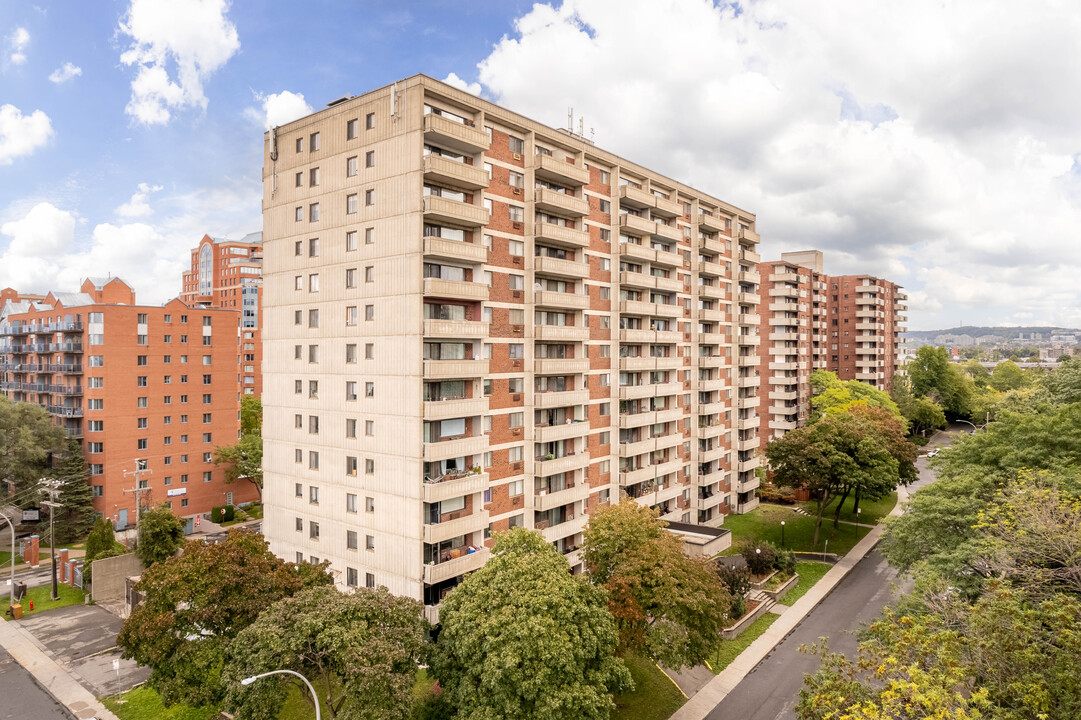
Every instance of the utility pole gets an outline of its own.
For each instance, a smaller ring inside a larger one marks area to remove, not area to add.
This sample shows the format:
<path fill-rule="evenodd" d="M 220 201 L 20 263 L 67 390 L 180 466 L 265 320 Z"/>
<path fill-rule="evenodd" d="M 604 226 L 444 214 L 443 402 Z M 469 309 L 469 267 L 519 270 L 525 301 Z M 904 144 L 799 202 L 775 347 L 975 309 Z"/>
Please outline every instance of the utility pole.
<path fill-rule="evenodd" d="M 11 566 L 9 607 L 13 606 L 15 602 L 14 594 L 15 590 L 15 535 L 13 521 L 4 513 L 0 512 L 0 516 L 7 522 L 11 532 Z"/>
<path fill-rule="evenodd" d="M 49 494 L 50 500 L 41 502 L 50 508 L 50 550 L 52 562 L 51 567 L 51 600 L 58 600 L 58 588 L 57 557 L 55 545 L 55 510 L 62 505 L 57 501 L 60 491 L 61 480 L 42 477 L 39 481 L 43 491 Z"/>
<path fill-rule="evenodd" d="M 122 490 L 126 493 L 130 492 L 135 494 L 136 503 L 135 516 L 135 523 L 137 527 L 140 518 L 141 496 L 141 492 L 149 492 L 149 488 L 140 487 L 141 474 L 152 474 L 152 470 L 147 469 L 145 461 L 137 459 L 134 461 L 136 470 L 130 471 L 122 471 L 125 477 L 131 476 L 135 478 L 135 487 Z"/>

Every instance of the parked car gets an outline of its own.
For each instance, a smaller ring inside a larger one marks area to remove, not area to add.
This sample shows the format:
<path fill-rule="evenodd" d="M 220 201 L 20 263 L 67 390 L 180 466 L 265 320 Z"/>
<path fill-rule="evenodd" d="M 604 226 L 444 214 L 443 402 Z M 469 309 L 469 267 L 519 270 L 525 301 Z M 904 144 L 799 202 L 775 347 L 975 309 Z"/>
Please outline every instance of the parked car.
<path fill-rule="evenodd" d="M 940 448 L 936 448 L 927 453 L 927 458 L 932 458 L 938 455 L 940 451 Z"/>

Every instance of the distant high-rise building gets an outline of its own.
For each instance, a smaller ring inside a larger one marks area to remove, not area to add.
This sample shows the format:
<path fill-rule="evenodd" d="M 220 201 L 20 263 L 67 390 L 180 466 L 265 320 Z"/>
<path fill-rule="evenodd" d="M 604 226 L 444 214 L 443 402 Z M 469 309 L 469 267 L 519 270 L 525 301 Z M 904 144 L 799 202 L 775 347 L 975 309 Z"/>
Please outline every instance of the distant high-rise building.
<path fill-rule="evenodd" d="M 422 599 L 434 619 L 441 596 L 487 559 L 491 533 L 518 525 L 540 531 L 580 572 L 582 532 L 592 511 L 626 494 L 671 520 L 718 526 L 726 514 L 755 508 L 758 464 L 758 238 L 754 215 L 597 147 L 575 133 L 546 126 L 425 76 L 417 76 L 341 102 L 266 133 L 264 163 L 265 533 L 274 552 L 290 560 L 329 560 L 342 586 L 384 584 L 396 593 Z"/>
<path fill-rule="evenodd" d="M 120 278 L 85 279 L 79 292 L 50 292 L 40 300 L 6 300 L 0 308 L 0 390 L 13 400 L 41 405 L 69 435 L 82 441 L 95 496 L 94 509 L 121 528 L 136 522 L 137 508 L 166 503 L 177 515 L 190 517 L 208 511 L 214 506 L 258 499 L 256 489 L 248 482 L 225 484 L 223 469 L 212 462 L 215 446 L 236 443 L 239 429 L 236 375 L 239 311 L 194 307 L 176 299 L 158 307 L 137 306 L 133 289 Z"/>
<path fill-rule="evenodd" d="M 183 273 L 183 286 L 180 299 L 188 304 L 199 307 L 233 309 L 241 312 L 241 364 L 238 369 L 238 382 L 244 394 L 260 396 L 262 392 L 262 350 L 261 327 L 262 262 L 263 254 L 261 233 L 251 233 L 239 240 L 220 239 L 205 235 L 191 254 L 191 269 Z"/>

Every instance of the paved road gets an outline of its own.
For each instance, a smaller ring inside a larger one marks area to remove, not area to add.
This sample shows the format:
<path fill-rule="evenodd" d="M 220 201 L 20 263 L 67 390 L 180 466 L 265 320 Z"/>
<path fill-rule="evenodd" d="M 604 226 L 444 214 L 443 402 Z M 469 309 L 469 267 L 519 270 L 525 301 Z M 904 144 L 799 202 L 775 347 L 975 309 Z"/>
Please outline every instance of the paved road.
<path fill-rule="evenodd" d="M 854 634 L 861 626 L 872 620 L 905 588 L 896 586 L 897 574 L 876 551 L 862 559 L 827 597 L 718 705 L 706 716 L 711 720 L 795 720 L 794 708 L 805 673 L 812 673 L 818 668 L 818 659 L 798 652 L 800 645 L 815 643 L 822 636 L 828 637 L 831 649 L 853 656 L 858 645 Z M 936 479 L 925 458 L 921 456 L 916 463 L 920 479 L 909 487 L 911 493 Z M 947 447 L 953 439 L 948 435 L 940 435 L 935 443 L 927 447 Z"/>
<path fill-rule="evenodd" d="M 73 716 L 35 683 L 28 672 L 24 669 L 4 650 L 0 650 L 0 720 L 73 720 Z"/>

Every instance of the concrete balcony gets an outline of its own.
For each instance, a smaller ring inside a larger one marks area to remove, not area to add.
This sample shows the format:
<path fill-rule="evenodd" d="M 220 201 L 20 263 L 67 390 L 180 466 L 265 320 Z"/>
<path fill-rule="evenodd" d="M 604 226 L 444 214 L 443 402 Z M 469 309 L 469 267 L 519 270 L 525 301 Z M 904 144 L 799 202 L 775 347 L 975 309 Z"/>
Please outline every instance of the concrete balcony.
<path fill-rule="evenodd" d="M 880 293 L 885 289 L 881 286 L 864 282 L 856 286 L 856 292 L 861 292 Z"/>
<path fill-rule="evenodd" d="M 760 295 L 756 293 L 740 292 L 737 297 L 737 302 L 741 304 L 752 305 L 758 305 L 760 302 Z"/>
<path fill-rule="evenodd" d="M 589 247 L 590 239 L 587 231 L 547 222 L 537 222 L 534 227 L 534 235 L 536 239 L 562 246 L 581 247 Z"/>
<path fill-rule="evenodd" d="M 536 176 L 564 185 L 581 186 L 589 183 L 589 170 L 565 160 L 559 160 L 551 156 L 540 154 L 535 155 L 534 169 Z"/>
<path fill-rule="evenodd" d="M 556 214 L 577 217 L 581 217 L 587 215 L 589 211 L 588 201 L 583 198 L 579 198 L 569 194 L 555 191 L 548 188 L 535 188 L 535 207 L 539 210 Z"/>
<path fill-rule="evenodd" d="M 589 358 L 536 358 L 534 361 L 534 372 L 539 375 L 567 375 L 584 373 L 589 370 Z"/>
<path fill-rule="evenodd" d="M 759 448 L 761 444 L 761 438 L 757 436 L 744 440 L 737 440 L 737 446 L 739 450 L 750 450 Z M 743 469 L 749 469 L 748 467 Z"/>
<path fill-rule="evenodd" d="M 874 347 L 856 347 L 854 351 L 856 355 L 875 355 L 882 354 L 883 349 Z"/>
<path fill-rule="evenodd" d="M 725 289 L 718 284 L 716 285 L 709 285 L 699 284 L 697 287 L 699 296 L 706 299 L 721 300 L 725 299 Z"/>
<path fill-rule="evenodd" d="M 656 424 L 668 422 L 673 422 L 682 419 L 685 415 L 681 407 L 667 409 L 643 412 L 632 414 L 621 413 L 619 416 L 619 427 L 624 428 L 640 427 L 646 425 Z"/>
<path fill-rule="evenodd" d="M 698 247 L 710 253 L 723 255 L 728 253 L 727 246 L 723 240 L 719 240 L 715 237 L 698 237 Z"/>
<path fill-rule="evenodd" d="M 590 456 L 588 452 L 581 452 L 550 460 L 542 459 L 534 459 L 534 475 L 542 477 L 546 477 L 560 473 L 569 472 L 585 468 L 589 465 Z"/>
<path fill-rule="evenodd" d="M 757 334 L 751 334 L 740 334 L 736 336 L 736 341 L 738 345 L 747 346 L 758 346 L 761 342 L 761 336 Z M 752 324 L 754 323 L 745 323 L 741 321 L 740 326 L 745 325 Z"/>
<path fill-rule="evenodd" d="M 638 210 L 654 208 L 656 203 L 656 197 L 646 190 L 629 185 L 621 185 L 619 188 L 619 199 L 621 207 L 634 209 Z"/>
<path fill-rule="evenodd" d="M 619 369 L 623 371 L 651 371 L 657 369 L 656 358 L 648 357 L 623 357 L 619 358 Z"/>
<path fill-rule="evenodd" d="M 697 311 L 697 316 L 699 320 L 707 322 L 719 322 L 723 323 L 728 321 L 725 313 L 723 310 L 715 309 L 709 309 L 699 308 Z"/>
<path fill-rule="evenodd" d="M 705 368 L 726 368 L 731 366 L 731 362 L 729 356 L 717 354 L 719 355 L 701 356 L 697 357 L 697 366 Z"/>
<path fill-rule="evenodd" d="M 423 278 L 423 292 L 426 297 L 456 299 L 475 301 L 485 301 L 489 299 L 490 290 L 489 286 L 481 283 L 473 282 L 446 280 L 438 278 Z"/>
<path fill-rule="evenodd" d="M 722 344 L 727 342 L 727 335 L 723 333 L 711 332 L 698 333 L 698 343 L 702 345 L 713 345 Z"/>
<path fill-rule="evenodd" d="M 487 528 L 489 523 L 489 512 L 485 510 L 480 510 L 465 516 L 452 519 L 448 519 L 438 523 L 425 523 L 422 530 L 423 542 L 428 543 L 439 543 L 469 533 L 481 531 Z"/>
<path fill-rule="evenodd" d="M 628 315 L 649 316 L 673 318 L 680 318 L 683 314 L 683 307 L 673 304 L 669 305 L 665 304 L 626 300 L 619 303 L 619 313 Z"/>
<path fill-rule="evenodd" d="M 768 378 L 768 381 L 771 386 L 777 386 L 788 387 L 799 382 L 798 375 L 794 372 L 789 373 L 779 373 Z"/>
<path fill-rule="evenodd" d="M 793 362 L 770 362 L 768 366 L 769 370 L 774 371 L 793 371 L 797 369 L 797 364 L 794 360 Z"/>
<path fill-rule="evenodd" d="M 798 333 L 788 332 L 771 332 L 768 336 L 768 340 L 776 342 L 782 342 L 786 341 L 797 342 L 799 338 Z"/>
<path fill-rule="evenodd" d="M 757 396 L 740 397 L 736 399 L 737 406 L 744 409 L 757 408 L 761 405 L 761 397 L 756 395 Z"/>
<path fill-rule="evenodd" d="M 437 224 L 448 223 L 455 225 L 470 227 L 480 227 L 489 223 L 490 213 L 482 206 L 442 197 L 429 195 L 423 197 L 422 210 L 425 222 Z"/>
<path fill-rule="evenodd" d="M 627 400 L 666 396 L 679 394 L 683 392 L 683 385 L 679 382 L 647 384 L 627 386 L 621 386 L 619 389 L 619 400 Z"/>
<path fill-rule="evenodd" d="M 433 626 L 439 625 L 440 611 L 440 605 L 436 605 L 424 605 L 423 612 L 424 618 Z"/>
<path fill-rule="evenodd" d="M 536 491 L 533 500 L 534 510 L 544 512 L 568 504 L 587 500 L 590 493 L 590 486 L 582 480 L 562 490 L 550 493 L 543 489 Z"/>
<path fill-rule="evenodd" d="M 486 414 L 489 408 L 489 402 L 486 396 L 474 398 L 449 399 L 437 401 L 424 401 L 422 409 L 422 417 L 426 420 L 437 420 L 475 416 Z"/>
<path fill-rule="evenodd" d="M 755 476 L 746 480 L 737 480 L 736 485 L 737 492 L 749 492 L 758 489 L 760 485 L 760 479 L 756 476 Z"/>
<path fill-rule="evenodd" d="M 480 377 L 489 374 L 489 359 L 476 359 L 474 360 L 423 360 L 423 375 L 425 379 L 460 379 Z"/>
<path fill-rule="evenodd" d="M 424 116 L 424 130 L 425 140 L 434 142 L 438 145 L 461 151 L 468 154 L 486 151 L 490 144 L 490 138 L 485 131 L 474 126 L 456 122 L 440 115 L 428 114 Z"/>
<path fill-rule="evenodd" d="M 561 309 L 582 310 L 588 310 L 591 301 L 587 295 L 576 293 L 553 291 L 535 291 L 534 298 L 534 304 L 539 307 L 545 307 Z"/>
<path fill-rule="evenodd" d="M 486 263 L 488 258 L 488 249 L 478 243 L 471 243 L 430 236 L 423 239 L 423 250 L 425 257 L 439 260 L 464 261 L 473 264 Z"/>
<path fill-rule="evenodd" d="M 699 229 L 708 232 L 722 232 L 725 228 L 725 223 L 724 219 L 703 213 L 699 213 L 697 217 Z"/>
<path fill-rule="evenodd" d="M 656 215 L 672 218 L 681 217 L 684 211 L 683 205 L 676 201 L 666 198 L 654 195 L 654 203 L 655 201 L 654 211 Z"/>
<path fill-rule="evenodd" d="M 730 387 L 726 378 L 718 378 L 712 379 L 698 380 L 697 390 L 704 392 L 727 390 Z"/>
<path fill-rule="evenodd" d="M 875 383 L 878 379 L 878 373 L 872 372 L 858 372 L 854 375 L 856 379 L 861 381 Z"/>
<path fill-rule="evenodd" d="M 588 263 L 543 256 L 535 256 L 534 261 L 535 271 L 540 274 L 577 279 L 587 279 L 591 273 Z"/>
<path fill-rule="evenodd" d="M 761 256 L 756 252 L 746 249 L 741 249 L 739 256 L 741 260 L 751 263 L 761 263 Z"/>
<path fill-rule="evenodd" d="M 699 414 L 716 414 L 729 411 L 730 407 L 725 399 L 708 402 L 699 402 L 697 410 Z"/>
<path fill-rule="evenodd" d="M 485 322 L 464 320 L 430 320 L 423 320 L 423 333 L 425 337 L 436 338 L 449 338 L 460 339 L 483 338 L 489 337 L 489 323 Z"/>
<path fill-rule="evenodd" d="M 589 399 L 589 392 L 586 388 L 581 390 L 558 391 L 544 392 L 536 392 L 534 395 L 534 407 L 541 409 L 545 409 L 563 407 L 568 407 L 587 403 Z"/>
<path fill-rule="evenodd" d="M 422 483 L 422 497 L 424 502 L 433 503 L 460 497 L 481 492 L 488 489 L 490 479 L 488 473 L 482 473 L 477 474 L 471 473 L 455 477 L 451 475 L 444 476 L 441 480 L 430 482 L 426 481 Z"/>
<path fill-rule="evenodd" d="M 423 442 L 423 459 L 429 461 L 442 460 L 478 454 L 489 451 L 489 439 L 487 435 L 448 439 L 436 442 Z"/>
<path fill-rule="evenodd" d="M 719 438 L 723 435 L 730 429 L 728 423 L 714 422 L 714 423 L 703 425 L 698 425 L 696 429 L 696 437 L 706 439 Z M 705 462 L 712 459 L 722 459 L 727 451 L 727 449 L 719 445 L 709 451 L 699 451 L 699 462 Z"/>
<path fill-rule="evenodd" d="M 769 421 L 769 428 L 774 430 L 787 431 L 785 432 L 798 428 L 798 422 L 778 419 Z"/>
<path fill-rule="evenodd" d="M 698 261 L 698 270 L 701 275 L 720 277 L 725 274 L 725 267 L 719 263 L 708 261 Z"/>
<path fill-rule="evenodd" d="M 659 222 L 654 222 L 650 234 L 654 237 L 676 243 L 680 242 L 683 238 L 681 229 L 677 227 L 672 226 Z M 681 257 L 678 264 L 682 265 L 682 259 Z"/>
<path fill-rule="evenodd" d="M 668 356 L 655 358 L 656 361 L 655 366 L 657 370 L 675 370 L 682 369 L 684 366 L 683 358 L 676 355 L 672 355 Z"/>
<path fill-rule="evenodd" d="M 650 263 L 655 262 L 656 256 L 656 251 L 649 247 L 641 244 L 629 242 L 621 242 L 619 245 L 619 253 L 621 258 L 626 258 L 643 262 Z"/>
<path fill-rule="evenodd" d="M 487 188 L 489 184 L 488 173 L 484 171 L 482 167 L 471 165 L 438 155 L 425 155 L 423 169 L 425 181 L 462 189 L 473 190 Z"/>
<path fill-rule="evenodd" d="M 564 522 L 554 526 L 547 526 L 539 529 L 542 535 L 547 542 L 555 542 L 561 539 L 575 535 L 581 532 L 588 525 L 588 515 L 581 511 L 577 516 L 571 514 Z"/>
<path fill-rule="evenodd" d="M 490 556 L 491 550 L 483 547 L 472 553 L 464 553 L 460 557 L 436 564 L 423 566 L 423 582 L 430 585 L 439 583 L 478 569 L 483 566 Z"/>
<path fill-rule="evenodd" d="M 627 329 L 619 331 L 619 342 L 631 343 L 670 344 L 677 343 L 682 341 L 682 333 L 675 331 L 663 331 L 644 329 Z"/>
<path fill-rule="evenodd" d="M 761 418 L 756 415 L 755 416 L 739 419 L 736 421 L 735 426 L 737 430 L 747 430 L 757 428 L 761 423 Z"/>
<path fill-rule="evenodd" d="M 760 242 L 760 235 L 757 233 L 745 227 L 741 227 L 739 230 L 738 236 L 740 243 L 752 243 L 756 244 Z"/>
<path fill-rule="evenodd" d="M 590 429 L 590 423 L 583 421 L 557 425 L 539 426 L 535 426 L 534 431 L 534 438 L 536 442 L 552 442 L 587 436 Z"/>
<path fill-rule="evenodd" d="M 799 396 L 798 391 L 793 391 L 775 390 L 769 392 L 768 396 L 770 400 L 785 401 L 798 400 Z"/>
<path fill-rule="evenodd" d="M 656 258 L 655 265 L 672 268 L 682 267 L 684 262 L 682 255 L 676 252 L 672 252 L 664 250 L 656 249 Z"/>
<path fill-rule="evenodd" d="M 756 271 L 740 271 L 738 274 L 739 281 L 758 285 L 761 281 L 760 273 Z"/>
<path fill-rule="evenodd" d="M 589 328 L 582 326 L 568 326 L 534 325 L 534 339 L 544 341 L 581 342 L 589 339 Z"/>
<path fill-rule="evenodd" d="M 883 329 L 877 323 L 869 322 L 862 322 L 855 325 L 855 329 L 858 331 L 879 331 Z"/>
<path fill-rule="evenodd" d="M 758 387 L 760 384 L 760 376 L 755 375 L 754 375 L 737 378 L 737 386 L 740 388 L 747 388 Z"/>
<path fill-rule="evenodd" d="M 641 237 L 651 235 L 656 223 L 644 217 L 628 214 L 621 214 L 619 217 L 619 229 L 620 233 Z"/>

